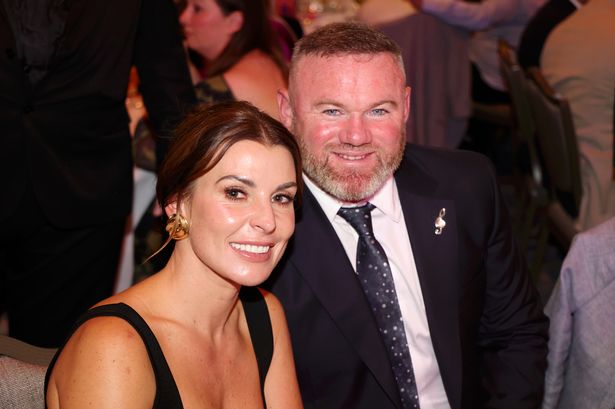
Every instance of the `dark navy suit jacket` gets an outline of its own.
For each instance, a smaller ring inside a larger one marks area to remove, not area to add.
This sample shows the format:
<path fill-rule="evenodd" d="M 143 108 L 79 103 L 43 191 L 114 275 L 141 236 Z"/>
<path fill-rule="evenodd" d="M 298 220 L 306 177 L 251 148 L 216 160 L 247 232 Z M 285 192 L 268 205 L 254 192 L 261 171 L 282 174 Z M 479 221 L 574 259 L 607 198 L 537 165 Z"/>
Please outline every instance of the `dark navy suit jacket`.
<path fill-rule="evenodd" d="M 547 349 L 546 344 L 548 324 L 527 271 L 524 259 L 514 241 L 508 216 L 493 171 L 487 160 L 478 154 L 408 145 L 402 164 L 395 177 L 417 268 L 433 345 L 447 396 L 452 408 L 536 408 L 541 401 Z M 368 305 L 345 252 L 335 232 L 312 194 L 306 189 L 294 236 L 284 257 L 266 284 L 282 301 L 289 323 L 301 392 L 306 408 L 333 408 L 376 409 L 402 408 L 387 355 Z M 446 227 L 441 235 L 435 235 L 434 222 L 441 208 L 446 208 Z"/>

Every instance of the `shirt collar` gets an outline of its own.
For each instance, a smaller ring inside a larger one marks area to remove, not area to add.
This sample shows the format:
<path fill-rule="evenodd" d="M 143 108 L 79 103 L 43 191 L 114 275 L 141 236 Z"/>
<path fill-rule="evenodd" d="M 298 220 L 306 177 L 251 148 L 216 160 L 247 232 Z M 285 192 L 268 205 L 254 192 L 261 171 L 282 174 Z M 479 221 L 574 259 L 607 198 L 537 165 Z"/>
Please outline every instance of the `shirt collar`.
<path fill-rule="evenodd" d="M 402 212 L 395 180 L 392 175 L 377 193 L 372 197 L 369 200 L 379 211 L 392 220 L 397 223 L 401 221 L 402 217 Z M 324 212 L 328 220 L 332 223 L 338 212 L 341 206 L 351 206 L 339 200 L 326 193 L 304 174 L 303 179 L 306 185 L 314 196 Z"/>

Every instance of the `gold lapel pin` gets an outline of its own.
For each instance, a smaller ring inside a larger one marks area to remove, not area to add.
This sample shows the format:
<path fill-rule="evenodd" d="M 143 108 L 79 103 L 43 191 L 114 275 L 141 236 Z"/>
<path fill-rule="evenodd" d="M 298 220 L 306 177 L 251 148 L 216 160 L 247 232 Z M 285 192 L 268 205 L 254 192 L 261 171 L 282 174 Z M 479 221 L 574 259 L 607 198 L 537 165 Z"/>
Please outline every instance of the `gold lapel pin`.
<path fill-rule="evenodd" d="M 437 235 L 441 235 L 443 230 L 444 229 L 446 225 L 446 221 L 444 219 L 445 213 L 446 215 L 446 210 L 445 208 L 441 208 L 438 216 L 435 220 L 435 234 Z"/>

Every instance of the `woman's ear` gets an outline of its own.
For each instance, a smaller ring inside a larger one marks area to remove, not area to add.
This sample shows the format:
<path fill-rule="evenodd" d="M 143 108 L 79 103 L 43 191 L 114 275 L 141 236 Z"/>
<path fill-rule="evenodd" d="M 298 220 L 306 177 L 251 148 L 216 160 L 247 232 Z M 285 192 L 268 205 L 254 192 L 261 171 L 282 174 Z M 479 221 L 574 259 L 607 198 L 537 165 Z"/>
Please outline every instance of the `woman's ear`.
<path fill-rule="evenodd" d="M 239 31 L 240 31 L 243 26 L 244 22 L 244 16 L 242 12 L 240 11 L 235 11 L 233 12 L 232 12 L 226 16 L 227 20 L 229 23 L 228 27 L 231 34 L 233 34 Z M 255 1 L 253 0 L 248 0 L 251 1 Z"/>
<path fill-rule="evenodd" d="M 177 213 L 177 203 L 178 202 L 174 201 L 166 205 L 164 209 L 166 214 L 168 218 L 169 217 L 172 215 Z"/>

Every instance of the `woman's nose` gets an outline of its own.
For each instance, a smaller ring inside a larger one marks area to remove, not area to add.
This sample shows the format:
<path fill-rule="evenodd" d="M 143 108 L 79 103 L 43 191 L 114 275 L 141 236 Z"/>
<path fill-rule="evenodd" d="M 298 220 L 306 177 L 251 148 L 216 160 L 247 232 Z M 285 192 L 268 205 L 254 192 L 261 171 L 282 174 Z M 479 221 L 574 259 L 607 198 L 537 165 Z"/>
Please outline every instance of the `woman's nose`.
<path fill-rule="evenodd" d="M 190 10 L 189 12 L 189 6 L 186 6 L 179 16 L 179 21 L 181 26 L 183 27 L 187 24 L 189 17 Z"/>
<path fill-rule="evenodd" d="M 274 231 L 276 227 L 276 223 L 274 211 L 272 204 L 268 199 L 265 203 L 261 203 L 256 206 L 253 213 L 251 221 L 251 225 L 255 228 L 259 229 L 265 233 L 270 233 Z"/>

